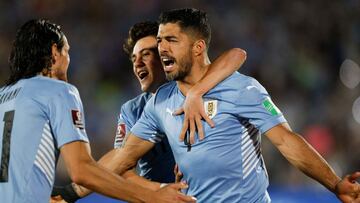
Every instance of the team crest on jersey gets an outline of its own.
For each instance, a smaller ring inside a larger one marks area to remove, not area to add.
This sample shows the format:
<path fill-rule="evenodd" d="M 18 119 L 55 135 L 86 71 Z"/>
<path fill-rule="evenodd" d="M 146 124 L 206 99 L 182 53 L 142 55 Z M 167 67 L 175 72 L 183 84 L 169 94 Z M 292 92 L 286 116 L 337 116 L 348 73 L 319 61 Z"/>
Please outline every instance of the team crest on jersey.
<path fill-rule="evenodd" d="M 82 113 L 78 110 L 71 110 L 72 120 L 73 118 L 73 123 L 75 127 L 80 129 L 84 129 L 84 124 L 82 116 Z"/>
<path fill-rule="evenodd" d="M 205 112 L 209 117 L 211 120 L 217 113 L 217 100 L 208 100 L 210 101 L 205 101 L 204 104 L 204 108 Z"/>

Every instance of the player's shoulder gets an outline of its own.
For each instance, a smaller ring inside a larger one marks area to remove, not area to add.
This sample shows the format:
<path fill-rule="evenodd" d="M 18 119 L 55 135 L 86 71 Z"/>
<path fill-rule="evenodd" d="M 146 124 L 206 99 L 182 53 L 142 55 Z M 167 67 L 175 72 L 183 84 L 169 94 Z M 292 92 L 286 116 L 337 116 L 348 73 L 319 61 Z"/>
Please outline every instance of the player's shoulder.
<path fill-rule="evenodd" d="M 78 95 L 79 93 L 77 88 L 73 85 L 63 81 L 46 77 L 42 76 L 36 76 L 26 81 L 26 86 L 36 91 L 33 91 L 41 94 L 56 95 L 67 94 L 69 93 Z"/>
<path fill-rule="evenodd" d="M 121 113 L 132 112 L 133 112 L 140 108 L 143 108 L 147 102 L 148 102 L 152 95 L 151 93 L 145 92 L 141 94 L 130 100 L 129 100 L 122 105 L 121 108 Z"/>
<path fill-rule="evenodd" d="M 236 71 L 231 75 L 222 81 L 220 84 L 227 85 L 232 85 L 236 84 L 237 87 L 242 87 L 250 84 L 258 81 L 254 78 L 250 76 L 245 75 Z"/>
<path fill-rule="evenodd" d="M 160 86 L 157 90 L 155 94 L 163 94 L 173 90 L 175 87 L 176 89 L 177 83 L 175 81 L 171 81 L 166 83 L 165 83 Z"/>
<path fill-rule="evenodd" d="M 171 95 L 175 93 L 177 89 L 177 83 L 174 81 L 170 81 L 160 86 L 157 90 L 154 96 L 153 102 L 161 101 L 165 100 L 171 97 Z"/>
<path fill-rule="evenodd" d="M 255 78 L 236 72 L 235 73 L 231 75 L 221 82 L 215 87 L 206 94 L 207 97 L 212 97 L 216 98 L 220 96 L 222 98 L 226 98 L 231 100 L 238 101 L 241 97 L 241 101 L 249 100 L 253 100 L 258 98 L 263 94 L 267 94 L 266 90 L 265 89 Z"/>
<path fill-rule="evenodd" d="M 224 86 L 229 86 L 233 87 L 237 90 L 242 92 L 246 91 L 245 92 L 250 90 L 254 88 L 261 91 L 265 90 L 263 86 L 254 78 L 250 76 L 245 75 L 238 72 L 235 72 L 227 78 L 222 82 Z"/>

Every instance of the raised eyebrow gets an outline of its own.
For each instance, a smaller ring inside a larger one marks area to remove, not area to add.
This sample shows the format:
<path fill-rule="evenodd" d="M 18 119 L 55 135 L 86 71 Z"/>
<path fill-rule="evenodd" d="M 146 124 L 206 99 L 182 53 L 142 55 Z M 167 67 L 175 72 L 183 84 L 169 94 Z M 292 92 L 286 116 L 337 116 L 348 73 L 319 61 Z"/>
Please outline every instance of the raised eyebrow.
<path fill-rule="evenodd" d="M 157 45 L 153 46 L 147 47 L 141 50 L 141 51 L 150 50 L 157 49 Z"/>
<path fill-rule="evenodd" d="M 141 50 L 140 53 L 143 53 L 145 51 L 152 51 L 157 50 L 157 46 L 151 46 L 153 47 L 148 47 Z"/>
<path fill-rule="evenodd" d="M 157 46 L 151 46 L 153 47 L 149 47 L 141 49 L 141 50 L 138 52 L 142 54 L 144 51 L 149 51 L 147 50 L 152 51 L 157 51 Z M 131 60 L 134 60 L 136 58 L 136 54 L 132 54 L 130 57 Z"/>

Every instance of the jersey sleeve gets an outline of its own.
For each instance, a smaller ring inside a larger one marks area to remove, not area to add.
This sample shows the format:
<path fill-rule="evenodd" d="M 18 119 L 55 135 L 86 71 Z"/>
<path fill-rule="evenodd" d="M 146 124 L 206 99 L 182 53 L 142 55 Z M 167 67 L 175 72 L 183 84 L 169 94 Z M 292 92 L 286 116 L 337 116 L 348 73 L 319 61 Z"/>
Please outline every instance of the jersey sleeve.
<path fill-rule="evenodd" d="M 262 134 L 264 133 L 278 124 L 287 122 L 281 111 L 280 111 L 272 101 L 267 91 L 258 82 L 254 82 L 254 83 L 247 86 L 244 91 L 239 94 L 238 95 L 236 112 L 239 117 L 243 118 L 248 119 L 250 123 L 254 125 Z"/>
<path fill-rule="evenodd" d="M 49 106 L 50 113 L 49 114 L 50 125 L 52 129 L 54 135 L 57 142 L 57 147 L 59 148 L 65 144 L 75 141 L 80 141 L 89 142 L 85 129 L 85 123 L 84 119 L 83 106 L 78 91 L 75 87 L 71 86 L 66 86 L 60 91 L 59 91 L 50 103 Z"/>
<path fill-rule="evenodd" d="M 119 116 L 118 115 L 117 128 L 114 143 L 114 148 L 120 148 L 127 133 L 128 131 L 129 133 L 132 126 L 129 122 L 128 116 L 125 111 L 124 108 L 124 106 L 122 106 L 121 109 Z"/>
<path fill-rule="evenodd" d="M 131 132 L 136 136 L 142 139 L 155 143 L 161 142 L 162 139 L 164 135 L 165 134 L 161 132 L 159 125 L 160 126 L 158 122 L 160 121 L 157 117 L 157 113 L 158 113 L 155 108 L 154 100 L 156 96 L 153 96 L 147 103 L 145 106 L 144 110 L 140 118 L 131 129 Z"/>

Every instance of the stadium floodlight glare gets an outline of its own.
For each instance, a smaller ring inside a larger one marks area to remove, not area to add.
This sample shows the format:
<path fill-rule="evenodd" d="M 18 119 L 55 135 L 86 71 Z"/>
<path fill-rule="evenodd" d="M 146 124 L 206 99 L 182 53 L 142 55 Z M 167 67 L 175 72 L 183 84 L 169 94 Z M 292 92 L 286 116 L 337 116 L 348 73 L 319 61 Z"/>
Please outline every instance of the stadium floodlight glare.
<path fill-rule="evenodd" d="M 359 97 L 354 101 L 352 109 L 353 116 L 356 122 L 360 124 L 360 97 Z"/>
<path fill-rule="evenodd" d="M 359 84 L 360 80 L 360 69 L 359 65 L 355 62 L 349 59 L 346 59 L 342 64 L 340 68 L 340 79 L 345 86 L 351 89 L 353 89 Z"/>

